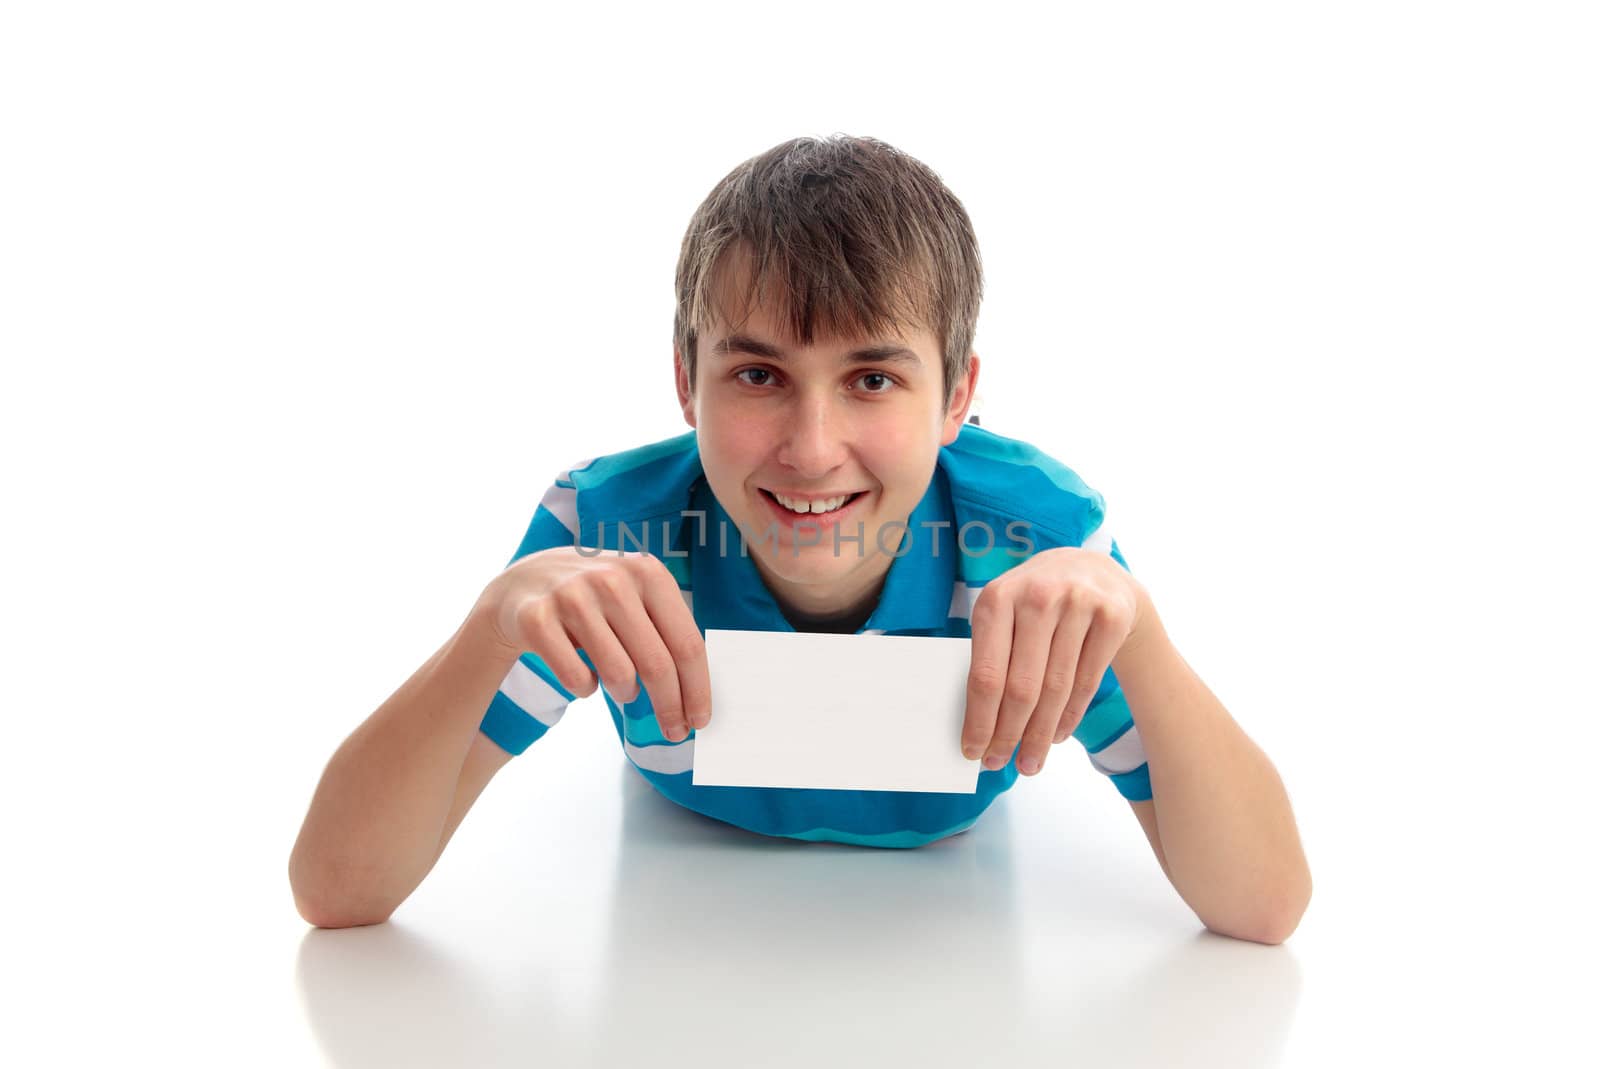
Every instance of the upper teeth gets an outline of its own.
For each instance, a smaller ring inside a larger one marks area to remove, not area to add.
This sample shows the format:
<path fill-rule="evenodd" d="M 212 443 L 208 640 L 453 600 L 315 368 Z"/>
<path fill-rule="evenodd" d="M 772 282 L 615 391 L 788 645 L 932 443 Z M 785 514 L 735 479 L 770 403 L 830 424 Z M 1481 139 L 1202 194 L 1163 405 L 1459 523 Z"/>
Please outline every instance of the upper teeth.
<path fill-rule="evenodd" d="M 834 510 L 850 499 L 851 495 L 844 495 L 832 498 L 810 501 L 789 498 L 775 492 L 773 496 L 785 507 L 798 513 L 821 513 Z"/>

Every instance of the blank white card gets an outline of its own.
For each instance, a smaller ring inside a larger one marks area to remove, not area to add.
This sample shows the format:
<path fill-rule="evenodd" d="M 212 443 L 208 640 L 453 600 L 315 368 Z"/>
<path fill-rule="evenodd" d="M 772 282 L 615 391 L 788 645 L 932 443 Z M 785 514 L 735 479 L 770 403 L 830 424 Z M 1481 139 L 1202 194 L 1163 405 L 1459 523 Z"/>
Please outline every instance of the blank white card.
<path fill-rule="evenodd" d="M 961 638 L 707 630 L 705 636 L 711 683 L 711 721 L 694 735 L 693 785 L 975 793 L 981 764 L 960 754 L 972 641 Z"/>

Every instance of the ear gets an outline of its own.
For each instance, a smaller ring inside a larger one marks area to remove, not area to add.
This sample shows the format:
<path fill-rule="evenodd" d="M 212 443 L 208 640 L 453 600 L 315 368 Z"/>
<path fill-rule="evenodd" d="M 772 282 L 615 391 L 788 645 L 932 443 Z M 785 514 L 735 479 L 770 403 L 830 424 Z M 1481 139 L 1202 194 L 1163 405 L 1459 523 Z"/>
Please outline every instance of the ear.
<path fill-rule="evenodd" d="M 969 369 L 965 376 L 955 383 L 944 421 L 941 437 L 941 445 L 950 445 L 958 437 L 973 400 L 981 362 L 976 352 L 972 351 L 969 355 Z"/>
<path fill-rule="evenodd" d="M 675 380 L 679 403 L 684 417 L 690 427 L 696 427 L 695 405 L 691 390 L 688 374 L 684 366 L 681 353 L 675 346 L 674 351 L 674 368 Z"/>

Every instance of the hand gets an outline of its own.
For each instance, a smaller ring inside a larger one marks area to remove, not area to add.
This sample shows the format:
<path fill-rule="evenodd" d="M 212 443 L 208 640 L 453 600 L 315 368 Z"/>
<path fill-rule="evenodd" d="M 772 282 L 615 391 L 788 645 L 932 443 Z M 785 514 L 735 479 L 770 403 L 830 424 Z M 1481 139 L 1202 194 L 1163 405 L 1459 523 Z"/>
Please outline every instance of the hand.
<path fill-rule="evenodd" d="M 1017 768 L 1030 776 L 1041 770 L 1051 744 L 1063 742 L 1077 727 L 1114 656 L 1138 627 L 1148 601 L 1141 585 L 1108 554 L 1072 547 L 1043 550 L 984 586 L 971 613 L 972 646 L 962 750 L 969 759 L 985 756 L 985 767 L 1002 768 L 1021 742 Z"/>
<path fill-rule="evenodd" d="M 687 737 L 689 724 L 703 729 L 711 718 L 709 670 L 703 637 L 672 575 L 660 560 L 645 553 L 608 550 L 587 557 L 568 545 L 533 553 L 513 563 L 491 582 L 480 598 L 497 640 L 508 647 L 537 654 L 570 692 L 584 697 L 593 693 L 599 681 L 577 654 L 581 647 L 596 667 L 609 692 L 621 703 L 636 700 L 641 678 L 664 736 L 675 743 Z"/>

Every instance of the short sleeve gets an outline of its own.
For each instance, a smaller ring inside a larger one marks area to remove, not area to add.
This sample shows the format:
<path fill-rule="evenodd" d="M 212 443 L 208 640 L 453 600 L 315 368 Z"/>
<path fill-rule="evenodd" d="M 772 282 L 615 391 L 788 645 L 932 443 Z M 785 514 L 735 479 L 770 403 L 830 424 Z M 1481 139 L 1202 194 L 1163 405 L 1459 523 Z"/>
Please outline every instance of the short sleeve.
<path fill-rule="evenodd" d="M 576 696 L 561 686 L 555 674 L 537 654 L 525 650 L 502 681 L 481 722 L 479 730 L 509 754 L 518 756 L 556 724 Z M 568 470 L 558 475 L 539 503 L 515 553 L 507 563 L 507 567 L 526 556 L 545 549 L 577 544 L 576 488 Z"/>
<path fill-rule="evenodd" d="M 1073 736 L 1083 744 L 1096 771 L 1108 776 L 1121 795 L 1130 801 L 1144 801 L 1152 798 L 1148 766 L 1143 746 L 1121 687 L 1112 669 L 1108 667 L 1100 684 Z M 1082 548 L 1106 553 L 1127 571 L 1131 570 L 1107 527 L 1103 513 L 1101 523 L 1083 542 Z"/>

